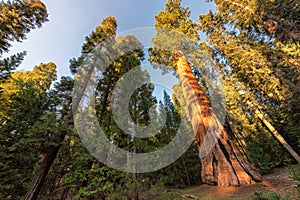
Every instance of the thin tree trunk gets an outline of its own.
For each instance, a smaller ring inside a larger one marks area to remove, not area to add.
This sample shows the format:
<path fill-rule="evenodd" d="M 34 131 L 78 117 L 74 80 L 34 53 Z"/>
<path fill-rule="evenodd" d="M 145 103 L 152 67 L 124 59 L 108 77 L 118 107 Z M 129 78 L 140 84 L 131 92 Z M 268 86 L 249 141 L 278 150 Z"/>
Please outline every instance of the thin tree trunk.
<path fill-rule="evenodd" d="M 272 125 L 263 115 L 259 110 L 256 110 L 255 112 L 259 118 L 268 129 L 271 133 L 283 146 L 293 157 L 300 165 L 300 157 L 297 153 L 286 141 Z"/>
<path fill-rule="evenodd" d="M 135 172 L 132 176 L 133 184 L 134 184 L 132 188 L 130 189 L 129 190 L 128 195 L 130 196 L 128 196 L 130 200 L 139 200 L 138 184 L 139 184 L 137 179 L 138 179 L 137 175 L 138 176 Z"/>
<path fill-rule="evenodd" d="M 209 101 L 205 93 L 200 87 L 185 56 L 182 55 L 177 57 L 176 62 L 176 69 L 185 99 L 187 103 L 190 118 L 194 131 L 195 136 L 199 147 L 199 151 L 203 151 L 204 140 L 211 140 L 207 143 L 212 145 L 212 149 L 206 149 L 207 151 L 201 158 L 202 170 L 201 177 L 202 183 L 221 186 L 238 186 L 251 184 L 255 181 L 262 181 L 262 177 L 255 168 L 251 166 L 249 162 L 244 158 L 229 138 L 228 134 L 219 120 L 212 112 Z M 207 131 L 211 130 L 215 130 L 207 133 Z M 216 140 L 215 143 L 212 143 L 214 139 Z"/>
<path fill-rule="evenodd" d="M 267 128 L 270 132 L 283 146 L 293 157 L 300 165 L 300 157 L 298 153 L 290 146 L 282 136 L 276 129 L 264 116 L 260 110 L 256 109 L 255 108 L 255 113 L 261 121 Z M 256 107 L 251 103 L 253 102 L 247 101 L 247 104 L 251 107 Z"/>
<path fill-rule="evenodd" d="M 184 170 L 186 177 L 186 181 L 187 179 L 188 186 L 191 186 L 192 184 L 189 176 L 188 169 L 186 165 L 186 162 L 184 158 L 183 160 L 182 164 L 183 163 Z"/>

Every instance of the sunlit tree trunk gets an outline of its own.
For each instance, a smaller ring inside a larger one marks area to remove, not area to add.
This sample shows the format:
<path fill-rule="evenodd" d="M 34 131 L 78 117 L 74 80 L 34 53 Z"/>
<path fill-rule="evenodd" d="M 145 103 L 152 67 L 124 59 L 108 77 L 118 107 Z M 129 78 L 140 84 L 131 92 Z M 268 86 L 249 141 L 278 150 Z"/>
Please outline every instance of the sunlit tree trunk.
<path fill-rule="evenodd" d="M 222 186 L 236 186 L 247 185 L 257 181 L 262 181 L 262 177 L 255 168 L 251 166 L 249 162 L 244 158 L 235 145 L 230 139 L 228 134 L 218 119 L 213 113 L 208 99 L 205 93 L 201 88 L 198 83 L 185 56 L 182 55 L 177 57 L 176 62 L 176 69 L 180 83 L 188 108 L 190 118 L 194 131 L 194 132 L 200 151 L 203 150 L 202 145 L 204 140 L 208 138 L 217 139 L 211 150 L 209 148 L 206 154 L 201 156 L 202 171 L 201 176 L 202 183 L 206 184 Z M 207 131 L 212 128 L 217 131 L 216 136 L 206 134 L 211 134 L 211 132 L 207 133 Z"/>
<path fill-rule="evenodd" d="M 298 153 L 292 148 L 284 138 L 277 130 L 269 121 L 266 117 L 265 118 L 263 114 L 258 108 L 257 110 L 251 101 L 247 101 L 247 103 L 251 108 L 255 108 L 255 112 L 257 118 L 258 117 L 261 121 L 264 126 L 266 126 L 269 131 L 281 144 L 290 154 L 300 165 L 300 157 Z"/>
<path fill-rule="evenodd" d="M 296 151 L 290 146 L 282 136 L 263 115 L 259 110 L 256 110 L 255 112 L 259 118 L 268 129 L 271 133 L 283 146 L 293 157 L 300 165 L 300 157 Z"/>

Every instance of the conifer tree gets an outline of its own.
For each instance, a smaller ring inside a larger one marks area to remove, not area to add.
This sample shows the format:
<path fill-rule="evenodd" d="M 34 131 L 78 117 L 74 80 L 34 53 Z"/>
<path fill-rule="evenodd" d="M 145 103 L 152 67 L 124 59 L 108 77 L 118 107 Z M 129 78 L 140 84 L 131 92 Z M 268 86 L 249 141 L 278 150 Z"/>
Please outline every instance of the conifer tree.
<path fill-rule="evenodd" d="M 0 36 L 0 54 L 7 52 L 9 47 L 11 46 L 10 42 L 16 41 L 20 42 L 22 40 L 26 39 L 26 34 L 30 32 L 33 29 L 41 27 L 43 23 L 47 21 L 48 14 L 45 5 L 39 0 L 33 0 L 35 1 L 27 0 L 10 0 L 5 2 L 3 1 L 0 2 L 0 25 L 1 29 Z"/>
<path fill-rule="evenodd" d="M 238 186 L 250 184 L 254 181 L 261 181 L 261 176 L 245 159 L 237 149 L 234 143 L 231 141 L 227 132 L 221 124 L 217 116 L 212 111 L 209 99 L 204 91 L 199 85 L 188 61 L 188 52 L 184 52 L 186 41 L 175 45 L 174 41 L 179 38 L 164 38 L 159 29 L 168 29 L 169 32 L 173 31 L 181 33 L 185 35 L 195 42 L 189 45 L 196 46 L 195 44 L 199 39 L 197 27 L 196 23 L 189 19 L 189 9 L 180 7 L 180 0 L 169 0 L 166 5 L 165 11 L 160 12 L 156 17 L 156 21 L 155 28 L 158 30 L 156 35 L 153 39 L 154 44 L 158 47 L 160 42 L 168 43 L 169 42 L 174 45 L 170 47 L 172 51 L 160 50 L 154 48 L 150 50 L 152 54 L 150 58 L 151 62 L 175 67 L 188 109 L 189 117 L 193 126 L 195 136 L 200 149 L 206 137 L 211 137 L 217 140 L 215 146 L 201 158 L 201 167 L 202 165 L 201 179 L 203 183 L 224 186 Z M 214 128 L 219 135 L 216 139 L 215 131 L 207 132 L 210 128 Z"/>
<path fill-rule="evenodd" d="M 26 54 L 25 50 L 24 52 L 18 53 L 7 58 L 1 59 L 3 53 L 9 51 L 9 47 L 11 47 L 11 42 L 17 41 L 19 42 L 26 39 L 26 34 L 37 27 L 41 27 L 44 22 L 48 21 L 48 14 L 45 5 L 40 1 L 16 0 L 12 1 L 0 1 L 0 25 L 1 29 L 0 34 L 0 83 L 2 82 L 20 65 Z M 1 87 L 0 92 L 1 94 Z"/>
<path fill-rule="evenodd" d="M 270 1 L 250 1 L 250 3 L 243 1 L 235 1 L 220 0 L 216 1 L 217 13 L 210 12 L 199 16 L 200 23 L 199 24 L 200 29 L 206 33 L 209 47 L 208 48 L 218 67 L 232 78 L 232 82 L 238 80 L 248 92 L 242 92 L 246 106 L 253 111 L 255 117 L 260 119 L 263 123 L 280 143 L 286 148 L 295 159 L 299 162 L 299 134 L 295 133 L 299 130 L 298 117 L 300 111 L 295 99 L 299 99 L 299 66 L 299 4 L 295 1 L 282 0 Z"/>
<path fill-rule="evenodd" d="M 48 63 L 35 66 L 33 71 L 17 71 L 12 73 L 4 82 L 0 83 L 0 86 L 3 90 L 0 96 L 0 128 L 1 136 L 0 140 L 1 156 L 1 167 L 0 174 L 2 182 L 0 189 L 0 194 L 1 198 L 6 198 L 10 196 L 14 199 L 20 199 L 24 194 L 32 177 L 31 174 L 34 169 L 38 156 L 37 152 L 42 143 L 48 142 L 48 133 L 44 132 L 37 134 L 33 132 L 34 127 L 39 119 L 43 116 L 44 111 L 48 110 L 49 100 L 48 91 L 52 82 L 56 79 L 56 67 L 54 63 Z"/>
<path fill-rule="evenodd" d="M 35 173 L 35 176 L 26 194 L 25 199 L 28 200 L 37 199 L 39 193 L 49 171 L 51 166 L 53 163 L 66 136 L 69 131 L 69 125 L 73 117 L 72 110 L 71 108 L 77 108 L 80 102 L 70 102 L 70 100 L 68 105 L 60 105 L 69 109 L 65 114 L 66 115 L 61 116 L 59 121 L 60 125 L 63 129 L 55 131 L 52 135 L 53 138 L 55 138 L 55 144 L 49 147 L 46 152 L 44 152 L 43 158 L 40 163 L 38 168 Z M 114 37 L 115 32 L 117 24 L 115 18 L 111 17 L 106 18 L 108 19 L 103 20 L 102 25 L 96 28 L 96 29 L 90 36 L 86 38 L 86 42 L 83 47 L 82 52 L 83 56 L 78 61 L 74 60 L 71 63 L 71 71 L 76 73 L 81 65 L 80 61 L 84 60 L 84 55 L 86 55 L 92 51 L 97 44 L 99 44 L 109 38 Z M 81 97 L 84 95 L 84 90 L 80 93 Z M 74 65 L 73 62 L 79 63 L 79 65 Z"/>

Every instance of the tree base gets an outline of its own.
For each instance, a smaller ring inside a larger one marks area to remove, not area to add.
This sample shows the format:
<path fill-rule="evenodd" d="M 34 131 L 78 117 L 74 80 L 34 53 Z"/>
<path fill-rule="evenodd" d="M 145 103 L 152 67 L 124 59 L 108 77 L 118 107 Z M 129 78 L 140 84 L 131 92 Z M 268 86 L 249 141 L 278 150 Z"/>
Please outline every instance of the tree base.
<path fill-rule="evenodd" d="M 219 138 L 218 142 L 212 150 L 205 156 L 201 158 L 202 169 L 201 178 L 203 184 L 215 185 L 220 186 L 235 186 L 237 187 L 251 184 L 255 182 L 262 182 L 262 177 L 258 171 L 246 160 L 231 141 L 223 134 L 223 137 Z"/>

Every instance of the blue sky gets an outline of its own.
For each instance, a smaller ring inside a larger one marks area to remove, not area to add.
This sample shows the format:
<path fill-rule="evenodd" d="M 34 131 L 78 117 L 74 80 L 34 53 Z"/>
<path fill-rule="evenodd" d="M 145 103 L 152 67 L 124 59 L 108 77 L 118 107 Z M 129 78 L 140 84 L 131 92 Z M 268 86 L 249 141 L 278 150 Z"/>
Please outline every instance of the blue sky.
<path fill-rule="evenodd" d="M 70 0 L 41 0 L 46 5 L 49 15 L 49 22 L 44 23 L 42 28 L 33 30 L 27 35 L 27 39 L 20 43 L 13 43 L 13 47 L 10 50 L 9 54 L 5 54 L 4 57 L 22 51 L 27 51 L 27 55 L 19 69 L 30 70 L 36 65 L 43 63 L 54 62 L 57 66 L 58 76 L 66 76 L 70 75 L 69 70 L 69 59 L 80 56 L 81 47 L 84 42 L 84 38 L 90 34 L 94 30 L 96 26 L 100 25 L 103 19 L 108 16 L 116 16 L 118 23 L 118 33 L 129 31 L 133 29 L 137 29 L 154 26 L 154 17 L 159 11 L 164 9 L 166 1 L 158 0 Z M 190 7 L 192 17 L 196 22 L 199 14 L 205 13 L 214 8 L 214 4 L 205 2 L 205 0 L 183 0 L 182 5 Z M 171 82 L 172 77 L 163 77 L 164 82 Z M 149 37 L 148 45 L 151 38 Z"/>
<path fill-rule="evenodd" d="M 40 63 L 53 62 L 57 64 L 59 76 L 68 75 L 69 59 L 80 56 L 80 52 L 85 36 L 89 35 L 101 22 L 106 16 L 116 16 L 118 23 L 118 32 L 122 32 L 137 28 L 149 27 L 153 27 L 154 23 L 154 17 L 159 11 L 164 9 L 166 1 L 156 0 L 69 0 L 42 0 L 47 7 L 49 14 L 49 21 L 44 24 L 42 28 L 33 30 L 27 35 L 27 39 L 20 43 L 13 43 L 13 47 L 10 50 L 9 54 L 27 50 L 27 55 L 20 69 L 31 69 Z M 192 13 L 192 18 L 197 19 L 198 14 L 203 13 L 207 13 L 209 9 L 213 8 L 213 4 L 204 2 L 206 0 L 183 0 L 182 4 L 185 6 L 190 6 Z M 9 55 L 5 53 L 4 57 Z"/>

